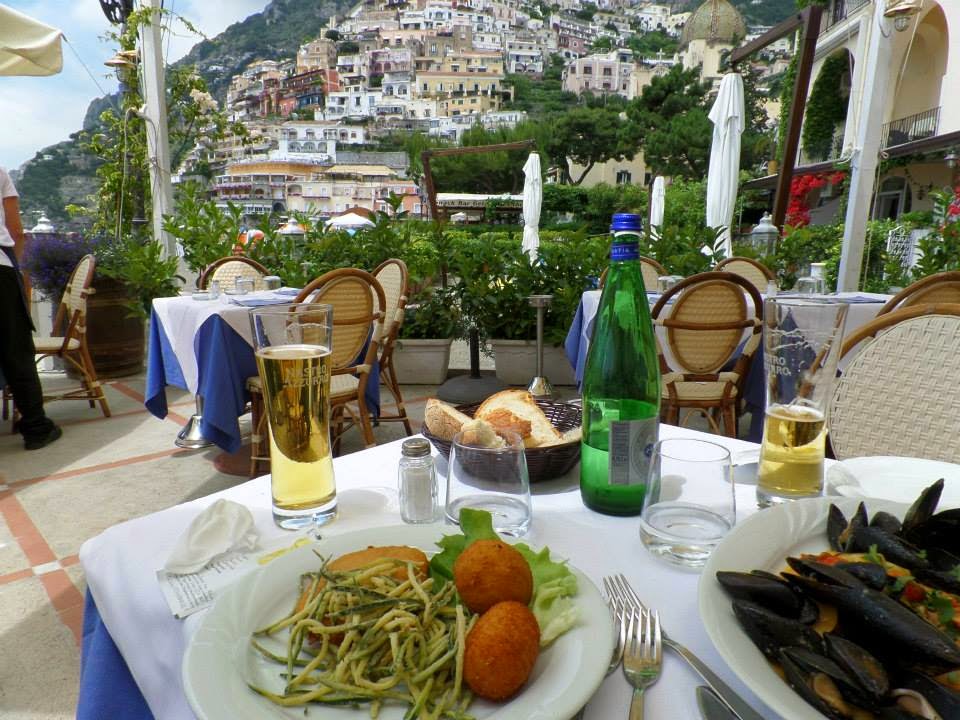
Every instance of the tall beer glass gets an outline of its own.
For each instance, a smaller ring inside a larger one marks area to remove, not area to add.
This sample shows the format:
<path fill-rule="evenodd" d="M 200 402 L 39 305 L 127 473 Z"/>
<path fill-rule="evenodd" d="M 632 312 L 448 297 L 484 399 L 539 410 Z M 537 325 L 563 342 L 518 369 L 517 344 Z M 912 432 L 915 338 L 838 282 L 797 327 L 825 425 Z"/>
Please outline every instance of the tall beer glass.
<path fill-rule="evenodd" d="M 793 499 L 816 496 L 822 494 L 824 471 L 823 464 L 827 431 L 827 413 L 833 390 L 848 305 L 831 299 L 796 298 L 770 298 L 765 302 L 763 340 L 766 387 L 766 404 L 757 493 L 758 504 L 762 507 Z"/>
<path fill-rule="evenodd" d="M 253 341 L 269 427 L 272 503 L 274 520 L 281 528 L 294 529 L 326 523 L 336 517 L 337 507 L 329 428 L 332 321 L 332 306 L 302 303 L 267 306 L 250 310 Z"/>

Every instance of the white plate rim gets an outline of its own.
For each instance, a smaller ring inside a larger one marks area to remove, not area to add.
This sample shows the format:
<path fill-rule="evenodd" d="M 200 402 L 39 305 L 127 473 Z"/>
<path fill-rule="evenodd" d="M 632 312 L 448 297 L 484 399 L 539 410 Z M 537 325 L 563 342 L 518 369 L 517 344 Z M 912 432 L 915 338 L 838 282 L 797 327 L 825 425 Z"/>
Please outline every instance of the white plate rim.
<path fill-rule="evenodd" d="M 824 720 L 824 716 L 807 703 L 776 674 L 767 660 L 746 635 L 733 614 L 730 600 L 716 579 L 716 572 L 722 570 L 745 571 L 760 569 L 777 572 L 785 567 L 784 557 L 800 545 L 805 553 L 829 548 L 825 533 L 827 513 L 830 505 L 835 503 L 849 518 L 860 502 L 864 502 L 870 516 L 881 509 L 902 518 L 909 506 L 905 504 L 877 498 L 822 497 L 795 501 L 757 512 L 735 527 L 716 548 L 704 567 L 698 586 L 699 612 L 707 634 L 720 655 L 737 677 L 771 709 L 787 720 Z"/>
<path fill-rule="evenodd" d="M 528 682 L 528 686 L 510 701 L 489 714 L 478 716 L 485 720 L 555 720 L 559 717 L 572 716 L 592 697 L 604 679 L 614 643 L 613 624 L 607 606 L 595 584 L 576 567 L 569 565 L 578 580 L 577 603 L 580 607 L 581 620 L 577 626 L 556 640 L 538 659 L 534 673 L 538 678 Z M 374 545 L 409 545 L 429 551 L 437 551 L 435 543 L 441 536 L 457 530 L 451 526 L 425 525 L 395 525 L 350 531 L 326 537 L 318 543 L 296 549 L 243 577 L 225 591 L 205 613 L 185 652 L 181 665 L 181 679 L 188 702 L 200 720 L 216 720 L 241 717 L 234 706 L 226 707 L 223 691 L 211 693 L 195 682 L 196 678 L 210 674 L 206 665 L 222 627 L 221 615 L 248 590 L 267 575 L 288 576 L 276 585 L 292 589 L 301 565 L 311 561 L 314 567 L 318 561 L 312 550 L 336 555 Z M 557 697 L 551 697 L 547 706 L 532 692 L 541 673 L 550 671 L 550 664 L 542 669 L 541 664 L 550 652 L 559 655 L 558 662 L 573 645 L 583 649 L 574 678 Z M 255 717 L 302 718 L 302 707 L 285 712 L 251 692 L 244 692 L 242 704 L 255 710 Z M 330 713 L 330 717 L 361 720 L 369 716 L 365 708 Z M 392 718 L 391 713 L 381 712 L 381 718 Z M 227 665 L 232 661 L 224 655 L 222 664 Z"/>
<path fill-rule="evenodd" d="M 831 464 L 826 473 L 826 485 L 829 491 L 839 496 L 861 499 L 868 497 L 882 497 L 883 485 L 894 482 L 907 485 L 918 495 L 921 490 L 929 486 L 932 478 L 945 477 L 945 494 L 937 508 L 942 510 L 960 506 L 960 464 L 945 461 L 905 456 L 888 456 L 880 455 L 850 458 Z M 863 481 L 861 475 L 872 475 L 878 468 L 883 477 L 879 480 L 867 480 L 867 486 L 860 485 Z M 845 470 L 859 482 L 855 487 L 842 482 L 842 474 Z M 899 475 L 898 481 L 894 481 L 889 475 Z M 850 488 L 847 493 L 842 492 L 842 488 Z"/>

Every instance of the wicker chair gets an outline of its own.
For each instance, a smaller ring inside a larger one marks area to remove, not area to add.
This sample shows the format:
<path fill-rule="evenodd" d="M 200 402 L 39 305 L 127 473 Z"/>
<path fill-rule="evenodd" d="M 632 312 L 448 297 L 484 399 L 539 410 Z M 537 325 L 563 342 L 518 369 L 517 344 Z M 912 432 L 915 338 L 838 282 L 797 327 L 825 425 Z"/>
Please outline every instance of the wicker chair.
<path fill-rule="evenodd" d="M 723 427 L 722 433 L 730 437 L 737 436 L 738 401 L 752 358 L 760 344 L 762 325 L 762 300 L 758 291 L 748 280 L 732 273 L 715 271 L 694 275 L 680 282 L 659 298 L 652 311 L 655 327 L 665 329 L 658 334 L 662 380 L 662 405 L 665 422 L 680 425 L 680 410 L 688 410 L 684 423 L 692 412 L 704 414 L 714 432 L 722 432 L 715 415 L 720 414 Z M 663 348 L 664 343 L 677 367 L 672 367 Z M 742 350 L 737 354 L 745 331 L 749 333 Z M 735 359 L 733 370 L 721 370 Z M 748 308 L 748 298 L 753 307 Z"/>
<path fill-rule="evenodd" d="M 639 257 L 641 265 L 642 278 L 646 290 L 652 292 L 658 290 L 658 285 L 659 277 L 667 274 L 666 270 L 659 262 L 652 258 L 644 256 Z M 599 288 L 603 289 L 609 268 L 608 266 L 603 271 L 599 279 Z"/>
<path fill-rule="evenodd" d="M 960 446 L 954 441 L 958 429 L 957 410 L 960 400 L 960 304 L 914 305 L 879 316 L 846 339 L 840 357 L 857 350 L 838 381 L 830 409 L 830 441 L 837 459 L 868 455 L 893 455 L 919 457 L 960 463 Z"/>
<path fill-rule="evenodd" d="M 392 358 L 395 345 L 404 317 L 404 312 L 407 300 L 408 280 L 408 271 L 404 261 L 397 259 L 389 259 L 380 264 L 373 272 L 374 277 L 380 282 L 386 297 L 384 328 L 384 337 L 379 360 L 381 386 L 386 388 L 394 398 L 397 410 L 395 414 L 385 414 L 382 409 L 377 422 L 402 422 L 408 436 L 414 434 L 405 408 Z"/>
<path fill-rule="evenodd" d="M 95 408 L 98 402 L 104 417 L 111 417 L 110 409 L 87 346 L 86 329 L 87 297 L 95 291 L 91 287 L 95 266 L 94 255 L 86 255 L 80 261 L 70 276 L 53 322 L 54 331 L 61 330 L 62 334 L 58 335 L 33 337 L 36 352 L 39 360 L 45 357 L 58 357 L 75 367 L 81 373 L 81 386 L 66 390 L 56 394 L 44 395 L 44 401 L 71 399 L 87 400 L 91 408 Z"/>
<path fill-rule="evenodd" d="M 877 316 L 883 315 L 892 311 L 915 305 L 938 303 L 960 303 L 960 271 L 947 271 L 931 275 L 913 283 L 899 292 L 882 307 Z"/>
<path fill-rule="evenodd" d="M 384 291 L 377 279 L 365 271 L 349 267 L 328 272 L 310 283 L 300 293 L 294 301 L 328 304 L 333 306 L 331 363 L 330 418 L 334 452 L 338 452 L 342 434 L 355 424 L 360 426 L 366 446 L 371 448 L 375 443 L 370 415 L 366 405 L 365 394 L 371 368 L 376 358 L 383 335 L 383 314 L 378 308 L 387 307 Z M 250 475 L 255 476 L 262 463 L 269 464 L 269 454 L 266 450 L 266 422 L 260 378 L 255 376 L 247 379 L 246 387 L 251 394 L 251 414 L 252 426 Z M 344 415 L 349 416 L 349 423 L 344 424 Z"/>
<path fill-rule="evenodd" d="M 758 261 L 747 257 L 734 256 L 726 259 L 717 264 L 714 270 L 733 273 L 749 281 L 759 292 L 764 293 L 769 282 L 776 279 L 774 272 Z"/>
<path fill-rule="evenodd" d="M 254 280 L 254 290 L 264 290 L 265 286 L 263 278 L 270 273 L 263 265 L 251 259 L 241 256 L 229 256 L 217 260 L 212 263 L 203 271 L 198 284 L 200 289 L 206 289 L 211 280 L 215 280 L 219 282 L 221 290 L 233 290 L 236 279 L 241 277 Z"/>

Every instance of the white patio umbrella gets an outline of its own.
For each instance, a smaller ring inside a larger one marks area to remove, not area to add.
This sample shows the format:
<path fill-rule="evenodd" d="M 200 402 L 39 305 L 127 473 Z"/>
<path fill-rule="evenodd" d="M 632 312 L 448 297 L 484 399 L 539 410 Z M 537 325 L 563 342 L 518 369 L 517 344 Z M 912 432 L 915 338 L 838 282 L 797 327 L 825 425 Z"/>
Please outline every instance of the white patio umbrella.
<path fill-rule="evenodd" d="M 542 202 L 542 182 L 540 158 L 536 152 L 531 152 L 523 168 L 525 179 L 523 194 L 523 214 L 524 224 L 522 248 L 529 256 L 531 260 L 536 259 L 539 245 L 539 224 Z"/>
<path fill-rule="evenodd" d="M 370 219 L 358 213 L 348 212 L 330 219 L 325 224 L 326 229 L 340 230 L 344 229 L 349 230 L 356 230 L 365 227 L 373 226 L 374 224 Z"/>
<path fill-rule="evenodd" d="M 654 180 L 651 192 L 650 209 L 650 226 L 658 228 L 662 225 L 664 216 L 665 198 L 665 181 L 663 176 L 657 176 Z"/>
<path fill-rule="evenodd" d="M 722 79 L 717 98 L 709 114 L 710 119 L 714 125 L 707 183 L 706 214 L 706 224 L 711 227 L 723 227 L 723 240 L 727 257 L 733 253 L 730 228 L 737 191 L 740 160 L 741 134 L 744 127 L 744 95 L 742 77 L 736 73 L 728 73 Z"/>
<path fill-rule="evenodd" d="M 0 4 L 0 75 L 9 76 L 46 76 L 59 73 L 62 68 L 61 31 L 31 18 L 5 5 Z"/>

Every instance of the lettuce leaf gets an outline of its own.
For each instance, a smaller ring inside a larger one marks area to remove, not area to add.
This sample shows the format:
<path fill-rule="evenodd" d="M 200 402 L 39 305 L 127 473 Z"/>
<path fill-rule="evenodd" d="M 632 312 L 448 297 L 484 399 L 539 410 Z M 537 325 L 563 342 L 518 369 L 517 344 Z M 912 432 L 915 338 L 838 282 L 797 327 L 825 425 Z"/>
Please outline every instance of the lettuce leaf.
<path fill-rule="evenodd" d="M 530 567 L 533 579 L 533 595 L 530 606 L 538 622 L 541 632 L 541 646 L 545 646 L 575 625 L 579 618 L 579 609 L 571 598 L 578 593 L 577 579 L 565 562 L 551 561 L 549 547 L 536 552 L 523 542 L 513 545 L 524 558 Z M 461 534 L 443 536 L 437 543 L 442 551 L 434 555 L 430 562 L 430 572 L 436 583 L 440 584 L 453 580 L 453 566 L 460 554 L 474 541 L 483 539 L 496 540 L 500 539 L 493 528 L 491 514 L 485 511 L 465 508 L 460 513 Z"/>

